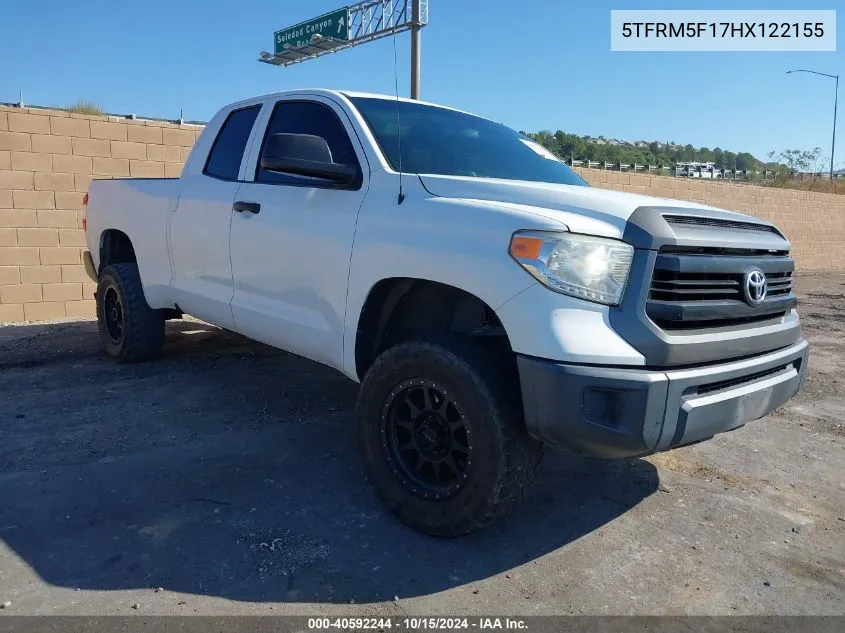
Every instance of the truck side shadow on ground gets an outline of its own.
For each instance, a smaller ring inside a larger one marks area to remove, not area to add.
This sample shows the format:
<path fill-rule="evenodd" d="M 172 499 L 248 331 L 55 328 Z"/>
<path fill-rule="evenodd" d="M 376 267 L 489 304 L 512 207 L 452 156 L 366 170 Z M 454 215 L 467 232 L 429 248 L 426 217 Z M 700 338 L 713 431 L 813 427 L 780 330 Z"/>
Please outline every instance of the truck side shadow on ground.
<path fill-rule="evenodd" d="M 169 322 L 165 356 L 160 361 L 132 366 L 114 365 L 101 353 L 94 322 L 0 328 L 0 362 L 4 376 L 0 389 L 0 482 L 0 540 L 49 584 L 71 588 L 113 590 L 147 587 L 251 601 L 322 602 L 365 602 L 430 594 L 500 574 L 530 574 L 530 562 L 610 522 L 657 490 L 657 471 L 646 460 L 608 461 L 550 452 L 534 495 L 507 520 L 460 540 L 435 540 L 399 524 L 378 502 L 362 476 L 355 443 L 353 408 L 357 387 L 332 370 L 197 322 Z"/>

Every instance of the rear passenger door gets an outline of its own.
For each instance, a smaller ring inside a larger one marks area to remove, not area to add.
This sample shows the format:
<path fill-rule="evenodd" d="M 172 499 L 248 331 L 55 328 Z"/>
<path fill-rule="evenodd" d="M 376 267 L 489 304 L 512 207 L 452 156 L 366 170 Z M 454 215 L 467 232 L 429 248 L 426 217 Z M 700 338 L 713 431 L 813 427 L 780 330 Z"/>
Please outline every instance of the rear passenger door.
<path fill-rule="evenodd" d="M 247 206 L 233 216 L 230 243 L 234 284 L 232 307 L 237 332 L 335 367 L 342 366 L 343 346 L 343 329 L 350 258 L 358 212 L 367 191 L 369 171 L 362 146 L 346 113 L 332 99 L 316 97 L 306 99 L 298 97 L 267 104 L 273 111 L 261 138 L 255 138 L 247 177 L 237 193 L 236 202 Z M 276 133 L 318 135 L 326 140 L 334 162 L 355 167 L 357 175 L 352 184 L 342 186 L 323 179 L 261 170 L 260 161 L 268 134 Z"/>
<path fill-rule="evenodd" d="M 170 248 L 173 271 L 173 288 L 176 301 L 182 311 L 222 327 L 232 328 L 234 324 L 231 309 L 233 286 L 229 241 L 233 202 L 239 183 L 244 154 L 261 108 L 261 103 L 236 109 L 219 115 L 225 119 L 212 143 L 205 165 L 187 169 L 181 180 L 180 195 L 170 221 Z"/>

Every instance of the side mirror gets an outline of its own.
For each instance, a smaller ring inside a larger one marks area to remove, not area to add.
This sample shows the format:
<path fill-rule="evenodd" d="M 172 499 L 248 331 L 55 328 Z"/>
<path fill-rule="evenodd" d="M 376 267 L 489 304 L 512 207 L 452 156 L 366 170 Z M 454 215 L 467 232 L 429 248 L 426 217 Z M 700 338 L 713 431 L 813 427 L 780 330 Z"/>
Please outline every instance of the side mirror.
<path fill-rule="evenodd" d="M 260 164 L 261 168 L 268 171 L 325 179 L 343 185 L 350 185 L 357 177 L 357 171 L 354 167 L 333 162 L 331 152 L 325 139 L 319 136 L 303 134 L 274 133 L 267 138 Z"/>

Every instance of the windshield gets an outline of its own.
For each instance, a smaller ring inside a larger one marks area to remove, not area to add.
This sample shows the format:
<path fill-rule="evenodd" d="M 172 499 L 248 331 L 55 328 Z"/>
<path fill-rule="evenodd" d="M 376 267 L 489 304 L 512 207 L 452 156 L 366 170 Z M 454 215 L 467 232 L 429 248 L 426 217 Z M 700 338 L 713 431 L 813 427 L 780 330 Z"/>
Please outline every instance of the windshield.
<path fill-rule="evenodd" d="M 366 121 L 392 168 L 399 171 L 399 147 L 401 143 L 401 170 L 410 173 L 492 178 L 587 186 L 586 182 L 549 151 L 506 126 L 475 116 L 435 106 L 369 97 L 349 97 Z M 401 138 L 398 138 L 397 128 L 401 126 Z M 397 108 L 401 125 L 397 127 Z"/>

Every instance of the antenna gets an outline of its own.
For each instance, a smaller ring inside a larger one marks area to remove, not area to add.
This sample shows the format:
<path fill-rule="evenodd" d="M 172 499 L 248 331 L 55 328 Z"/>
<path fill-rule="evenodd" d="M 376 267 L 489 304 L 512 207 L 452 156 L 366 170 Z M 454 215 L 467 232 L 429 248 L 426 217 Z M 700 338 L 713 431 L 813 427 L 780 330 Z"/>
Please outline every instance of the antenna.
<path fill-rule="evenodd" d="M 396 41 L 397 35 L 395 31 L 392 38 L 393 42 L 394 62 L 394 75 L 396 102 L 397 128 L 398 160 L 399 183 L 398 204 L 401 205 L 405 198 L 403 191 L 402 157 L 401 138 L 400 103 L 398 89 L 398 67 L 396 48 Z"/>

